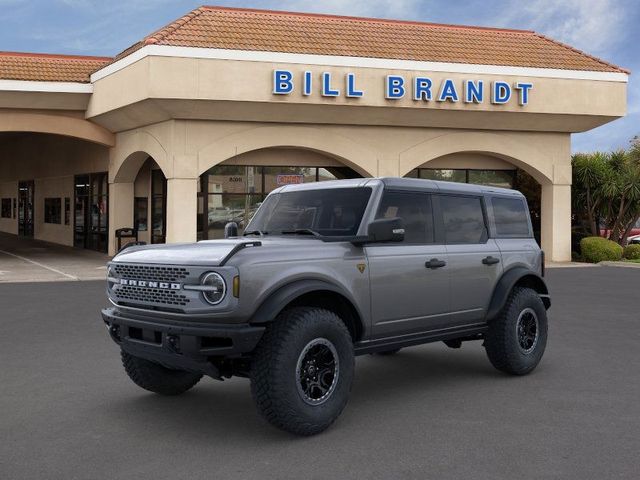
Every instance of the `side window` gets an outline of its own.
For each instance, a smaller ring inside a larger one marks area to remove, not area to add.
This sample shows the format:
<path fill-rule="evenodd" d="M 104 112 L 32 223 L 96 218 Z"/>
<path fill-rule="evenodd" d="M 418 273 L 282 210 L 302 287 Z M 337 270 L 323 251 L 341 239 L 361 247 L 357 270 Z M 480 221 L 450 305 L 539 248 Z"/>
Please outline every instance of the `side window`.
<path fill-rule="evenodd" d="M 496 232 L 497 236 L 515 238 L 530 237 L 531 233 L 529 228 L 528 213 L 524 201 L 519 198 L 505 198 L 493 197 L 492 202 Z"/>
<path fill-rule="evenodd" d="M 445 241 L 449 244 L 470 244 L 485 243 L 487 236 L 487 231 L 485 225 L 481 199 L 477 197 L 469 197 L 449 195 L 444 195 L 440 197 L 440 204 L 442 212 L 445 234 Z"/>
<path fill-rule="evenodd" d="M 434 242 L 433 213 L 432 215 L 431 196 L 427 194 L 415 193 L 408 193 L 388 191 L 384 193 L 376 218 L 393 218 L 398 217 L 402 219 L 405 227 L 405 234 L 404 243 L 422 244 Z"/>

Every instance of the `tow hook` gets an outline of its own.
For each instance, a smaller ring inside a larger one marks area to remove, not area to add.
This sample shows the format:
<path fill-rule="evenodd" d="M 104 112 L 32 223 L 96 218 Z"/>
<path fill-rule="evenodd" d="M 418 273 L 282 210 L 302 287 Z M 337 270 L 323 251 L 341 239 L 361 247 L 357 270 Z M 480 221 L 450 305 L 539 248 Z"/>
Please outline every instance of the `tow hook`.
<path fill-rule="evenodd" d="M 116 343 L 120 343 L 121 342 L 120 329 L 119 325 L 107 324 L 107 328 L 109 333 L 111 337 Z"/>
<path fill-rule="evenodd" d="M 166 338 L 167 342 L 167 346 L 172 352 L 176 353 L 180 353 L 180 351 L 179 338 L 175 335 L 167 335 Z"/>

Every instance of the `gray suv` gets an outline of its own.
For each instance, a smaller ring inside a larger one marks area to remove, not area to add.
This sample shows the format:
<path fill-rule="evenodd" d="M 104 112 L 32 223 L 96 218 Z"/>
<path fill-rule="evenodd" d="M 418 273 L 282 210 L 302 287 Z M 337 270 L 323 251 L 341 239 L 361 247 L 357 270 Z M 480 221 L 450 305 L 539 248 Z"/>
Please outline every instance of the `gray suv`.
<path fill-rule="evenodd" d="M 394 354 L 404 347 L 438 341 L 457 349 L 464 341 L 482 340 L 490 361 L 498 370 L 515 375 L 529 374 L 538 364 L 546 347 L 549 295 L 544 280 L 544 256 L 534 239 L 526 201 L 519 192 L 504 189 L 415 179 L 384 178 L 343 180 L 282 187 L 269 194 L 240 237 L 229 224 L 230 238 L 187 244 L 133 246 L 121 251 L 108 266 L 108 297 L 113 306 L 101 311 L 111 337 L 119 345 L 125 370 L 136 385 L 158 394 L 178 395 L 192 388 L 204 375 L 220 380 L 234 376 L 248 377 L 258 410 L 270 423 L 302 436 L 318 433 L 333 423 L 346 405 L 354 374 L 354 356 L 364 354 Z"/>

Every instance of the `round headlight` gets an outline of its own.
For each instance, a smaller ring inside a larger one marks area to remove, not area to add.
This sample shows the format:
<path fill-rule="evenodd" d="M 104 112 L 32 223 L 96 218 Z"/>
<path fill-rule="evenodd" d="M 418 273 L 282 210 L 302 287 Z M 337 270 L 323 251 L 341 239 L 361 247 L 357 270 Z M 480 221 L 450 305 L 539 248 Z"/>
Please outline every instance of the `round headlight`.
<path fill-rule="evenodd" d="M 207 288 L 202 292 L 205 299 L 209 304 L 216 305 L 222 301 L 226 292 L 226 285 L 222 276 L 215 272 L 211 272 L 202 277 L 202 285 Z"/>

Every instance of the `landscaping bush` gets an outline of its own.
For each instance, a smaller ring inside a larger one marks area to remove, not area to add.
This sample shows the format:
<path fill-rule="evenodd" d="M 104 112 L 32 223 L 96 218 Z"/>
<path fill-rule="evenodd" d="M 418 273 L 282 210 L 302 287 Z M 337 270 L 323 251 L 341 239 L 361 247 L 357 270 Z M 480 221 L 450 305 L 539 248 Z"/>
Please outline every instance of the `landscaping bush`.
<path fill-rule="evenodd" d="M 582 256 L 586 262 L 595 263 L 603 261 L 618 261 L 622 259 L 623 249 L 620 245 L 613 241 L 600 237 L 587 237 L 581 240 L 580 244 Z"/>
<path fill-rule="evenodd" d="M 625 247 L 624 250 L 623 254 L 625 259 L 632 260 L 640 260 L 640 244 L 632 244 Z"/>

